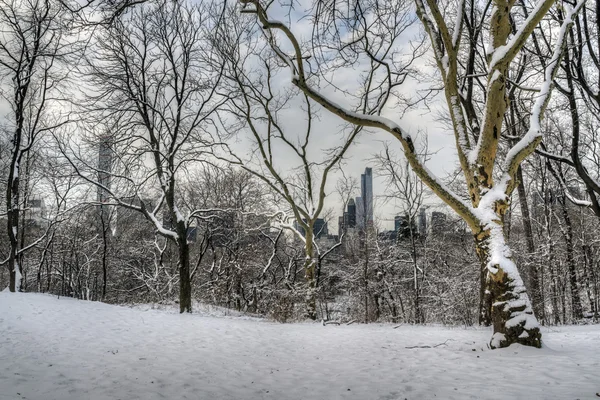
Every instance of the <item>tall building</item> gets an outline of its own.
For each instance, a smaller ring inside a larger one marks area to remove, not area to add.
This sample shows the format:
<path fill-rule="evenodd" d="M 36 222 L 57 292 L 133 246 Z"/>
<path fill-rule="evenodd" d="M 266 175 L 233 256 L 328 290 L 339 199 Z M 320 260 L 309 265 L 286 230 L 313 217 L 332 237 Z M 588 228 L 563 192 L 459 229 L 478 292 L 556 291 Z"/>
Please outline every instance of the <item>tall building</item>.
<path fill-rule="evenodd" d="M 38 225 L 42 224 L 47 217 L 47 211 L 44 199 L 38 196 L 28 199 L 27 205 L 27 209 L 24 210 L 24 217 L 27 224 L 32 225 Z"/>
<path fill-rule="evenodd" d="M 394 231 L 397 238 L 409 238 L 411 235 L 411 229 L 414 237 L 417 232 L 414 218 L 411 219 L 408 214 L 403 215 L 399 215 L 394 217 Z"/>
<path fill-rule="evenodd" d="M 103 188 L 110 189 L 111 185 L 112 155 L 112 139 L 109 133 L 103 135 L 99 138 L 98 159 L 98 182 L 102 185 L 97 187 L 97 201 L 100 203 L 106 203 L 109 199 L 109 192 Z"/>
<path fill-rule="evenodd" d="M 328 235 L 328 225 L 325 220 L 321 218 L 317 218 L 313 226 L 313 234 L 316 239 L 323 237 Z M 295 229 L 299 231 L 304 238 L 305 236 L 305 231 L 303 227 L 295 221 L 293 224 Z"/>
<path fill-rule="evenodd" d="M 354 199 L 350 199 L 348 203 L 347 208 L 343 213 L 343 215 L 339 217 L 338 224 L 338 235 L 350 228 L 355 228 L 357 220 L 357 210 L 356 203 Z"/>
<path fill-rule="evenodd" d="M 356 227 L 360 229 L 364 229 L 366 220 L 365 217 L 365 210 L 364 206 L 363 199 L 362 197 L 356 197 L 355 203 L 356 209 Z"/>
<path fill-rule="evenodd" d="M 431 232 L 434 234 L 441 233 L 445 231 L 446 227 L 446 215 L 442 212 L 438 212 L 434 211 L 431 215 Z"/>
<path fill-rule="evenodd" d="M 357 208 L 354 199 L 350 199 L 347 206 L 347 212 L 345 213 L 347 216 L 347 221 L 345 221 L 347 227 L 352 228 L 356 227 L 357 213 Z"/>
<path fill-rule="evenodd" d="M 402 216 L 398 215 L 394 217 L 394 230 L 396 233 L 400 232 L 403 226 L 404 219 L 406 219 Z"/>
<path fill-rule="evenodd" d="M 329 235 L 328 234 L 328 227 L 327 223 L 324 219 L 320 218 L 317 218 L 313 227 L 313 232 L 315 237 L 318 238 Z"/>
<path fill-rule="evenodd" d="M 374 223 L 374 215 L 373 192 L 373 179 L 372 168 L 365 168 L 365 173 L 361 175 L 361 196 L 363 204 L 363 207 L 365 226 L 372 227 Z"/>
<path fill-rule="evenodd" d="M 418 231 L 420 235 L 425 236 L 427 233 L 427 220 L 426 211 L 425 207 L 423 207 L 419 210 L 418 225 Z"/>

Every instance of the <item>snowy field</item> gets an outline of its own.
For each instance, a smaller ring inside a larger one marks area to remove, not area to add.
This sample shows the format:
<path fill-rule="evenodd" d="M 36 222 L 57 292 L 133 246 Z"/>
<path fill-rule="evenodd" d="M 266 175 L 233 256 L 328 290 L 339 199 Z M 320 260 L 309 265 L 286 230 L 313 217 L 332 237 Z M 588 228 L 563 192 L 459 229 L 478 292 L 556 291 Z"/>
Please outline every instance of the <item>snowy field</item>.
<path fill-rule="evenodd" d="M 386 399 L 599 399 L 600 387 L 600 325 L 543 329 L 545 348 L 540 350 L 518 346 L 492 351 L 485 346 L 491 335 L 489 330 L 451 328 L 378 325 L 323 326 L 319 324 L 281 324 L 240 317 L 218 317 L 202 314 L 182 315 L 156 310 L 135 309 L 36 294 L 0 293 L 0 400 L 27 399 L 33 400 L 234 399 Z"/>

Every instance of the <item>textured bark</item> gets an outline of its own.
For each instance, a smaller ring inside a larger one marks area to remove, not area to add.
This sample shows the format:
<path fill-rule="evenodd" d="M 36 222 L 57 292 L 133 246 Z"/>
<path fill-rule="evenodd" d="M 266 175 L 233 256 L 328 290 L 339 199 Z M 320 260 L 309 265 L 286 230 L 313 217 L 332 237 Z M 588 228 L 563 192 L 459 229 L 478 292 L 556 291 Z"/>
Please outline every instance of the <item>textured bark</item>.
<path fill-rule="evenodd" d="M 519 343 L 526 346 L 541 347 L 541 333 L 538 326 L 528 328 L 527 322 L 519 323 L 511 327 L 507 323 L 516 312 L 527 312 L 527 305 L 513 306 L 507 304 L 512 301 L 520 301 L 522 297 L 528 295 L 524 292 L 518 292 L 519 288 L 515 287 L 515 281 L 506 274 L 489 274 L 490 279 L 489 289 L 491 293 L 490 296 L 493 302 L 491 313 L 494 331 L 494 337 L 498 334 L 502 334 L 504 338 L 499 340 L 497 344 L 492 343 L 492 348 L 501 347 L 507 347 L 514 343 Z M 533 310 L 528 313 L 533 317 Z"/>
<path fill-rule="evenodd" d="M 18 241 L 19 219 L 19 178 L 12 173 L 16 169 L 18 172 L 18 161 L 14 158 L 9 175 L 9 182 L 6 192 L 7 216 L 6 225 L 9 242 L 9 255 L 7 265 L 9 276 L 9 292 L 15 292 L 20 290 L 20 283 L 21 267 L 18 262 Z"/>
<path fill-rule="evenodd" d="M 106 295 L 108 276 L 108 249 L 110 237 L 109 234 L 110 222 L 108 214 L 107 206 L 103 205 L 100 205 L 100 225 L 102 237 L 102 261 L 101 259 L 102 267 L 103 280 L 102 285 L 102 296 L 101 298 L 103 302 Z"/>
<path fill-rule="evenodd" d="M 487 286 L 488 283 L 487 278 L 487 252 L 482 241 L 478 241 L 476 237 L 475 240 L 476 252 L 480 261 L 480 287 L 479 300 L 478 323 L 483 326 L 491 326 L 491 300 L 489 288 Z"/>
<path fill-rule="evenodd" d="M 305 317 L 315 321 L 317 317 L 316 308 L 316 268 L 319 260 L 314 255 L 313 232 L 313 225 L 309 224 L 305 232 L 305 260 L 304 265 L 305 277 L 307 284 L 305 303 Z"/>
<path fill-rule="evenodd" d="M 177 230 L 178 238 L 177 240 L 179 260 L 180 292 L 179 291 L 180 313 L 185 313 L 183 312 L 192 313 L 192 293 L 191 284 L 190 267 L 189 246 L 187 242 L 187 227 L 184 221 L 180 220 L 177 223 Z"/>
<path fill-rule="evenodd" d="M 316 291 L 315 268 L 316 260 L 311 258 L 307 258 L 304 266 L 305 272 L 305 276 L 307 283 L 307 289 L 305 301 L 306 301 L 306 305 L 305 317 L 315 321 L 317 317 L 316 310 Z"/>
<path fill-rule="evenodd" d="M 501 265 L 492 263 L 490 251 L 491 241 L 489 231 L 483 231 L 476 237 L 478 253 L 485 261 L 487 269 L 486 287 L 488 292 L 486 298 L 490 307 L 489 313 L 494 332 L 490 346 L 492 348 L 503 348 L 515 343 L 541 348 L 541 333 L 534 315 L 528 295 L 516 268 L 511 272 L 503 269 Z M 507 252 L 509 251 L 505 242 L 503 245 Z M 495 243 L 498 245 L 503 243 Z"/>
<path fill-rule="evenodd" d="M 179 263 L 180 285 L 179 302 L 180 300 L 180 314 L 185 312 L 192 313 L 191 291 L 190 270 L 188 246 L 186 245 L 184 246 L 180 246 L 179 253 Z"/>
<path fill-rule="evenodd" d="M 576 270 L 574 255 L 573 232 L 572 222 L 567 210 L 565 203 L 561 201 L 563 217 L 565 221 L 566 230 L 565 235 L 567 262 L 569 277 L 572 311 L 573 318 L 577 320 L 583 318 L 583 314 L 581 300 L 579 293 L 579 288 Z"/>
<path fill-rule="evenodd" d="M 529 267 L 527 270 L 529 287 L 529 291 L 532 296 L 532 301 L 535 315 L 539 317 L 543 322 L 545 319 L 544 302 L 540 286 L 540 276 L 538 268 L 537 257 L 534 256 L 535 252 L 535 247 L 530 213 L 529 212 L 522 171 L 520 166 L 517 171 L 517 178 L 519 181 L 517 188 L 519 196 L 520 208 L 523 224 L 527 248 L 529 263 Z"/>

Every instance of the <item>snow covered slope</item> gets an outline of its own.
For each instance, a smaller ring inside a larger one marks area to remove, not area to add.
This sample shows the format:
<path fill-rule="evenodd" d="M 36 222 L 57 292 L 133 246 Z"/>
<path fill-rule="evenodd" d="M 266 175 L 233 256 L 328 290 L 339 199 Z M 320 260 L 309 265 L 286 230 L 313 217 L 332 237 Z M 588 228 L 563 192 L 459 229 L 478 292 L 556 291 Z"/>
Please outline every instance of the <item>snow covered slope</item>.
<path fill-rule="evenodd" d="M 491 351 L 486 348 L 490 330 L 405 326 L 395 329 L 388 325 L 323 326 L 319 324 L 282 324 L 239 318 L 218 318 L 199 315 L 180 315 L 154 310 L 146 311 L 35 294 L 0 293 L 0 400 L 25 399 L 33 400 L 160 399 L 327 399 L 594 399 L 600 390 L 600 326 L 566 327 L 543 329 L 545 349 L 539 350 L 517 346 Z"/>

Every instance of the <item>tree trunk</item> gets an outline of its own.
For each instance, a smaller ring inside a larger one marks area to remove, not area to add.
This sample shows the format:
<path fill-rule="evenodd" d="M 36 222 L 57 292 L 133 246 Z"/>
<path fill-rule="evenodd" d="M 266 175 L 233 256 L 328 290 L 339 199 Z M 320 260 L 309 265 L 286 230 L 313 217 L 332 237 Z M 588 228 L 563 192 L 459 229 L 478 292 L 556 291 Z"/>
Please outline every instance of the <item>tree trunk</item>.
<path fill-rule="evenodd" d="M 19 220 L 19 187 L 18 164 L 17 160 L 13 160 L 9 174 L 9 181 L 6 192 L 7 212 L 7 232 L 10 246 L 7 266 L 9 274 L 9 292 L 16 292 L 21 290 L 21 280 L 22 268 L 18 261 L 18 242 Z"/>
<path fill-rule="evenodd" d="M 517 188 L 519 196 L 520 208 L 527 247 L 527 255 L 529 267 L 527 271 L 529 287 L 529 292 L 531 293 L 533 306 L 535 315 L 539 317 L 543 321 L 545 320 L 544 309 L 544 303 L 539 281 L 540 280 L 537 259 L 534 255 L 535 253 L 535 246 L 533 236 L 533 232 L 524 183 L 521 167 L 519 166 L 517 173 L 517 178 L 519 182 Z"/>
<path fill-rule="evenodd" d="M 304 264 L 305 276 L 307 283 L 307 288 L 305 300 L 306 304 L 305 317 L 315 321 L 317 317 L 316 308 L 316 289 L 315 268 L 317 263 L 316 259 L 307 255 L 306 259 Z M 309 247 L 313 246 L 306 246 Z"/>
<path fill-rule="evenodd" d="M 581 300 L 579 293 L 574 255 L 573 232 L 572 222 L 567 210 L 566 203 L 565 205 L 564 198 L 561 202 L 563 217 L 565 221 L 566 228 L 565 237 L 567 252 L 567 260 L 569 275 L 569 279 L 572 310 L 572 317 L 576 320 L 583 318 L 583 314 Z"/>
<path fill-rule="evenodd" d="M 480 261 L 480 284 L 479 303 L 478 324 L 484 326 L 491 326 L 491 303 L 490 292 L 487 286 L 487 252 L 475 238 L 475 241 L 477 254 Z"/>
<path fill-rule="evenodd" d="M 108 255 L 109 237 L 110 221 L 109 210 L 107 210 L 105 205 L 100 205 L 100 212 L 102 239 L 102 272 L 103 278 L 102 289 L 102 293 L 101 300 L 104 301 L 106 295 L 108 276 Z"/>
<path fill-rule="evenodd" d="M 187 234 L 184 221 L 177 222 L 185 227 L 182 228 L 184 229 L 178 228 L 178 237 L 179 266 L 180 288 L 179 298 L 180 306 L 180 313 L 186 312 L 191 313 L 192 311 L 190 266 L 189 253 L 189 246 L 187 242 Z"/>
<path fill-rule="evenodd" d="M 592 315 L 596 318 L 597 314 L 597 310 L 595 306 L 596 302 L 595 295 L 592 284 L 593 280 L 591 275 L 593 270 L 593 256 L 591 246 L 584 244 L 582 247 L 584 258 L 583 271 L 584 281 L 588 298 L 590 305 Z"/>
<path fill-rule="evenodd" d="M 305 259 L 304 264 L 305 278 L 307 283 L 307 287 L 305 301 L 305 317 L 315 321 L 317 317 L 316 306 L 316 270 L 319 261 L 314 252 L 313 233 L 313 225 L 310 223 L 305 231 Z"/>
<path fill-rule="evenodd" d="M 490 315 L 494 330 L 493 336 L 490 344 L 490 348 L 498 348 L 507 347 L 514 343 L 518 343 L 529 346 L 541 348 L 541 333 L 523 282 L 516 266 L 512 259 L 510 250 L 505 240 L 501 224 L 495 224 L 487 230 L 482 230 L 476 237 L 477 251 L 481 259 L 485 261 L 487 271 L 486 284 L 491 305 Z"/>
<path fill-rule="evenodd" d="M 414 299 L 415 317 L 414 322 L 417 324 L 425 322 L 423 316 L 421 312 L 419 294 L 420 296 L 420 288 L 418 276 L 419 269 L 417 259 L 417 252 L 415 236 L 412 228 L 412 224 L 413 223 L 409 222 L 410 235 L 411 243 L 411 258 L 413 265 L 413 275 L 414 295 Z"/>

